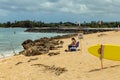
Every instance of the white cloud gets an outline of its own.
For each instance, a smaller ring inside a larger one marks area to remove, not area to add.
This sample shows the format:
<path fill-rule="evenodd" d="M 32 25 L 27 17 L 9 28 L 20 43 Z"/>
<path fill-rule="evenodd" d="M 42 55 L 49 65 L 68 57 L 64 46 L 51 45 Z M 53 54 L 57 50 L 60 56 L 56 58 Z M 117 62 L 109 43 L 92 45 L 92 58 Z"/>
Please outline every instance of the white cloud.
<path fill-rule="evenodd" d="M 3 12 L 1 13 L 0 14 L 2 16 L 9 15 L 10 12 L 11 14 L 23 12 L 24 13 L 39 13 L 43 12 L 54 13 L 62 13 L 60 14 L 69 13 L 74 15 L 78 14 L 76 15 L 80 14 L 84 15 L 84 14 L 89 16 L 90 15 L 106 15 L 110 14 L 111 16 L 114 15 L 114 16 L 120 14 L 120 8 L 119 10 L 120 4 L 120 0 L 10 0 L 12 1 L 8 0 L 0 0 L 0 12 Z"/>
<path fill-rule="evenodd" d="M 119 9 L 120 5 L 119 6 L 120 2 L 119 0 L 103 0 L 105 1 L 99 0 L 56 0 L 58 1 L 54 0 L 18 0 L 20 1 L 16 0 L 11 0 L 13 1 L 7 0 L 1 0 L 0 3 L 0 9 L 12 12 L 14 11 L 18 12 L 16 11 L 22 11 L 26 12 L 29 11 L 33 12 L 34 11 L 38 12 L 40 11 L 44 11 L 48 12 L 46 11 L 53 12 L 53 11 L 60 12 L 65 12 L 79 14 L 84 13 L 88 14 L 86 13 L 95 13 L 93 14 L 101 13 L 99 14 L 103 13 L 103 14 L 108 12 L 115 13 L 120 13 L 120 11 L 115 9 Z"/>

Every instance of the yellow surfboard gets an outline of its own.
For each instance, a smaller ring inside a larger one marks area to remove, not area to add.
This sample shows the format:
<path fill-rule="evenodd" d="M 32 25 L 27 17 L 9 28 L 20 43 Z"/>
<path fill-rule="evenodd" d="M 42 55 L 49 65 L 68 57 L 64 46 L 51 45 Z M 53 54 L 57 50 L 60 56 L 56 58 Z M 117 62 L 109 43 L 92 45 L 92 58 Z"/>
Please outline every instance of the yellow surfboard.
<path fill-rule="evenodd" d="M 90 46 L 88 49 L 89 53 L 90 53 L 95 56 L 100 57 L 101 57 L 101 53 L 102 54 L 102 58 L 105 58 L 106 59 L 119 61 L 120 59 L 120 45 L 104 44 L 101 46 L 101 44 L 97 44 L 97 45 Z"/>

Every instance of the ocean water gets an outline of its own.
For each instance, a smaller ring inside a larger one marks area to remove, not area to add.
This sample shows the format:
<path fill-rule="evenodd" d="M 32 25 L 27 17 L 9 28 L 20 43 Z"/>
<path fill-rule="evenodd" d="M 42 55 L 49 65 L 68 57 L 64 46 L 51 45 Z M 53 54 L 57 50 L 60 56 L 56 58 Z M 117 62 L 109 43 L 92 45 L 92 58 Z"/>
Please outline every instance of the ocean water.
<path fill-rule="evenodd" d="M 18 52 L 23 50 L 23 47 L 21 46 L 22 42 L 28 39 L 34 40 L 37 39 L 44 37 L 53 37 L 59 35 L 65 35 L 61 33 L 37 33 L 27 32 L 23 32 L 27 29 L 25 28 L 0 28 L 0 57 L 3 56 L 10 56 L 14 54 L 14 52 L 17 53 L 18 53 Z"/>

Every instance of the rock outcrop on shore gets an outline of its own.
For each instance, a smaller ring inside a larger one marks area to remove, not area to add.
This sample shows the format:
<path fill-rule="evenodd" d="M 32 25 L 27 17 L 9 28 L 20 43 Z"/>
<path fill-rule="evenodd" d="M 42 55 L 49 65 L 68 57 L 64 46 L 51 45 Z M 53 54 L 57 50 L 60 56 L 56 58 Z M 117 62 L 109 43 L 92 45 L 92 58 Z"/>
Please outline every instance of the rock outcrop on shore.
<path fill-rule="evenodd" d="M 22 54 L 26 56 L 31 56 L 44 54 L 49 53 L 49 50 L 56 50 L 56 49 L 61 47 L 61 43 L 62 45 L 63 43 L 64 42 L 57 39 L 44 37 L 45 38 L 41 38 L 33 41 L 31 40 L 30 39 L 23 42 L 22 45 L 24 49 L 24 50 L 19 53 Z"/>
<path fill-rule="evenodd" d="M 76 33 L 80 31 L 81 29 L 78 27 L 65 27 L 67 28 L 54 27 L 50 28 L 52 27 L 45 27 L 41 28 L 29 28 L 26 30 L 24 31 L 27 32 L 43 32 L 56 33 Z"/>
<path fill-rule="evenodd" d="M 58 36 L 57 36 L 49 38 L 46 37 L 38 39 L 33 41 L 29 39 L 23 42 L 22 45 L 24 49 L 23 51 L 19 52 L 19 54 L 22 54 L 26 56 L 31 56 L 45 54 L 49 53 L 50 50 L 55 50 L 59 48 L 62 48 L 62 44 L 65 42 L 58 39 L 60 39 L 69 38 L 77 35 L 79 34 L 68 34 L 70 35 L 66 34 L 68 35 Z"/>

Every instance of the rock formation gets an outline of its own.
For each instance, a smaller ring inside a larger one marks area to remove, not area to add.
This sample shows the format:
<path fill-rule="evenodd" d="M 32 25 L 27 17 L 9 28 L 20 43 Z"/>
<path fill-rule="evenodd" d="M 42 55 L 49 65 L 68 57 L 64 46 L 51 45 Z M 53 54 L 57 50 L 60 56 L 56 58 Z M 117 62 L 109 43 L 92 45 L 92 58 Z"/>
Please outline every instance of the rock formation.
<path fill-rule="evenodd" d="M 61 41 L 63 44 L 63 41 L 57 40 L 58 39 L 43 37 L 45 38 L 38 39 L 33 41 L 31 40 L 27 40 L 22 43 L 22 45 L 24 49 L 24 50 L 19 53 L 22 54 L 26 56 L 31 56 L 43 54 L 49 53 L 49 50 L 54 50 L 61 47 L 58 46 L 61 46 Z"/>

